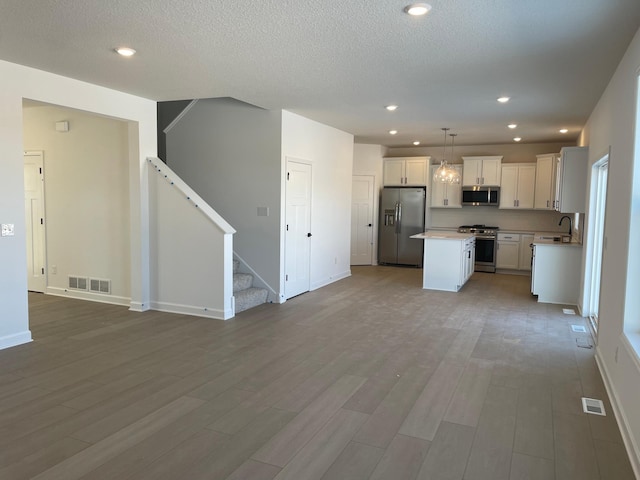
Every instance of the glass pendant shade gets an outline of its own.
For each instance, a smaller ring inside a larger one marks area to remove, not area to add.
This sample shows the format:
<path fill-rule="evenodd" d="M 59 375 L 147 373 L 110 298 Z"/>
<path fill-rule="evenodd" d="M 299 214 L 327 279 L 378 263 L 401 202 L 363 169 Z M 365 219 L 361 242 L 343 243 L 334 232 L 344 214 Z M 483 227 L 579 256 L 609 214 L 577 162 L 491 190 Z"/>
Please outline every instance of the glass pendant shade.
<path fill-rule="evenodd" d="M 434 173 L 433 180 L 436 182 L 442 183 L 459 184 L 460 182 L 460 174 L 456 169 L 452 167 L 447 164 L 446 160 L 443 160 L 439 166 Z"/>
<path fill-rule="evenodd" d="M 459 184 L 461 180 L 460 173 L 456 169 L 452 167 L 447 164 L 446 155 L 446 138 L 447 132 L 450 128 L 441 128 L 444 132 L 445 136 L 443 148 L 443 158 L 439 167 L 435 171 L 433 177 L 433 181 L 440 183 Z M 453 155 L 453 139 L 457 134 L 451 134 L 452 138 L 452 157 Z"/>

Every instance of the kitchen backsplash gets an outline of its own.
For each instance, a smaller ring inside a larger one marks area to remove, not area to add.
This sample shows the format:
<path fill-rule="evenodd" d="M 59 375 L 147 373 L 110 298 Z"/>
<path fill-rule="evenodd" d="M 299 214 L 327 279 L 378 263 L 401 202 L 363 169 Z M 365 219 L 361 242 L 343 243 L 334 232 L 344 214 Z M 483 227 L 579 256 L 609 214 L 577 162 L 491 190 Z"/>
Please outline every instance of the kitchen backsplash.
<path fill-rule="evenodd" d="M 461 225 L 483 224 L 493 226 L 498 226 L 501 230 L 532 231 L 566 232 L 568 227 L 566 222 L 560 227 L 558 223 L 563 214 L 559 212 L 527 210 L 502 210 L 495 207 L 479 207 L 466 207 L 454 209 L 430 209 L 430 221 L 428 225 L 432 228 L 456 228 Z"/>

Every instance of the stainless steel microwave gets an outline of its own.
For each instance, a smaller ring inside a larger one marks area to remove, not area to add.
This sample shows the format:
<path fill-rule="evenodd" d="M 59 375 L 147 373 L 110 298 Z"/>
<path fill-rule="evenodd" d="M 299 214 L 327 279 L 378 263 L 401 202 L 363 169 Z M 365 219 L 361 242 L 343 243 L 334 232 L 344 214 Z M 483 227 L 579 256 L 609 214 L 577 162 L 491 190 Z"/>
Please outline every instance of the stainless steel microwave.
<path fill-rule="evenodd" d="M 462 205 L 483 206 L 498 206 L 499 202 L 499 187 L 471 186 L 462 187 Z"/>

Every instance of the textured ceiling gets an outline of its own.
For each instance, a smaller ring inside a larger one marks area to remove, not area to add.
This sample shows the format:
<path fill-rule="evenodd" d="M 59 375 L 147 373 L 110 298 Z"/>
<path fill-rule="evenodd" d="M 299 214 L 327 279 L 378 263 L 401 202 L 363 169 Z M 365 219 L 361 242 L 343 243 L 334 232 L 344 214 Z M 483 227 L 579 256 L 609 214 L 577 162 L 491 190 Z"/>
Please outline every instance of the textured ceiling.
<path fill-rule="evenodd" d="M 354 134 L 358 142 L 397 146 L 409 146 L 414 139 L 432 145 L 442 142 L 440 127 L 451 127 L 459 144 L 508 143 L 517 134 L 526 142 L 560 141 L 575 139 L 640 25 L 640 0 L 431 0 L 432 10 L 426 17 L 415 18 L 402 13 L 407 2 L 399 0 L 135 0 L 2 0 L 0 7 L 0 58 L 160 101 L 228 96 L 268 109 L 285 109 Z M 113 47 L 127 44 L 139 52 L 127 60 L 113 53 Z M 512 101 L 502 106 L 494 100 L 501 95 L 512 96 Z M 397 112 L 389 113 L 383 107 L 391 102 L 399 105 Z M 511 121 L 520 125 L 515 132 L 505 128 Z M 571 131 L 563 137 L 557 130 L 564 126 Z M 386 132 L 396 128 L 400 133 L 392 137 Z"/>

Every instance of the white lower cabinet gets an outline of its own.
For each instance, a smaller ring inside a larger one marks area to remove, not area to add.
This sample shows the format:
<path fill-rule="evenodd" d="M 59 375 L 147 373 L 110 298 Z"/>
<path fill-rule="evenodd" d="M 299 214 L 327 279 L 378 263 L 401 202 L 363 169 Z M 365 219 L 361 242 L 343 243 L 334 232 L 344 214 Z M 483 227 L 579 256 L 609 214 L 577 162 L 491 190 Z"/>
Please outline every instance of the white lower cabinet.
<path fill-rule="evenodd" d="M 519 267 L 520 254 L 519 256 L 520 246 L 520 234 L 511 234 L 499 233 L 497 240 L 496 268 L 517 270 Z"/>
<path fill-rule="evenodd" d="M 535 244 L 534 253 L 531 292 L 538 297 L 538 302 L 571 305 L 577 305 L 579 296 L 582 249 L 581 245 L 545 244 Z"/>
<path fill-rule="evenodd" d="M 532 249 L 531 245 L 534 239 L 534 234 L 520 234 L 520 252 L 519 269 L 526 271 L 531 271 L 532 267 Z"/>
<path fill-rule="evenodd" d="M 498 233 L 497 240 L 496 268 L 523 271 L 531 271 L 531 249 L 530 245 L 533 241 L 535 235 L 529 234 Z"/>

